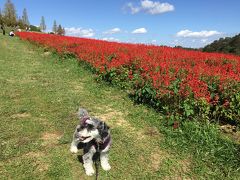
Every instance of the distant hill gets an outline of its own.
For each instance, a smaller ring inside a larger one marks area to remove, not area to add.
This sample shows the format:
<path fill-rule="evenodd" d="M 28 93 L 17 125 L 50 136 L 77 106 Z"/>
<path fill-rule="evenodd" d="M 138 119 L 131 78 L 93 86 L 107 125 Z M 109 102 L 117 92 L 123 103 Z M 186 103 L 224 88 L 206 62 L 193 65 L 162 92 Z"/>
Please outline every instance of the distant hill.
<path fill-rule="evenodd" d="M 201 51 L 201 48 L 193 48 L 180 46 L 176 46 L 173 48 L 179 48 L 187 50 L 200 51 Z"/>
<path fill-rule="evenodd" d="M 201 50 L 204 52 L 214 52 L 229 53 L 233 54 L 240 55 L 240 34 L 237 35 L 233 37 L 219 38 L 221 39 L 217 40 L 210 44 L 206 46 Z"/>

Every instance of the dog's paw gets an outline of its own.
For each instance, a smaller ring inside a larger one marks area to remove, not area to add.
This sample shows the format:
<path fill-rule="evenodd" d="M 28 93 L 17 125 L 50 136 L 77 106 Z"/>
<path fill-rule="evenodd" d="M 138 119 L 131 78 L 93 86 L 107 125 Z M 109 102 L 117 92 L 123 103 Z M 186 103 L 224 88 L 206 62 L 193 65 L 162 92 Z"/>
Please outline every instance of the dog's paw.
<path fill-rule="evenodd" d="M 86 175 L 89 176 L 93 176 L 94 174 L 95 173 L 93 168 L 87 168 L 89 169 L 85 169 Z"/>
<path fill-rule="evenodd" d="M 70 151 L 73 153 L 77 153 L 78 152 L 78 148 L 75 146 L 71 146 Z"/>
<path fill-rule="evenodd" d="M 103 170 L 108 171 L 112 168 L 111 167 L 109 163 L 103 162 L 105 163 L 101 163 L 101 165 L 103 169 Z"/>

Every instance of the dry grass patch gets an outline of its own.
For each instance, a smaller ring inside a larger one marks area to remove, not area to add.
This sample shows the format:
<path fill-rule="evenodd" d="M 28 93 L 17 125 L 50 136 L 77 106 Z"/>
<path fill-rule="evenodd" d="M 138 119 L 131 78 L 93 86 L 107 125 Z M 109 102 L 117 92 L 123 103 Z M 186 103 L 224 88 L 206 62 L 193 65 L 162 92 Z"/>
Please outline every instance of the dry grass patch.
<path fill-rule="evenodd" d="M 185 173 L 190 172 L 191 160 L 191 158 L 187 158 L 189 159 L 184 159 L 180 161 L 179 162 L 179 166 L 181 167 L 182 173 L 187 174 Z"/>
<path fill-rule="evenodd" d="M 73 92 L 83 92 L 84 90 L 84 84 L 80 82 L 73 82 L 75 83 L 71 83 L 71 90 L 73 90 Z"/>
<path fill-rule="evenodd" d="M 63 135 L 58 132 L 50 133 L 51 132 L 46 132 L 42 135 L 41 139 L 43 140 L 43 146 L 53 146 L 58 144 L 58 141 L 61 137 Z"/>
<path fill-rule="evenodd" d="M 35 169 L 39 172 L 47 172 L 49 168 L 49 164 L 48 163 L 44 161 L 44 157 L 47 156 L 42 152 L 30 152 L 25 155 L 25 156 L 31 159 L 34 159 L 34 163 L 32 164 L 37 168 Z"/>
<path fill-rule="evenodd" d="M 144 134 L 147 136 L 153 137 L 157 137 L 161 136 L 161 135 L 156 127 L 148 127 L 144 129 Z"/>
<path fill-rule="evenodd" d="M 151 159 L 150 166 L 153 171 L 157 171 L 161 168 L 160 167 L 163 163 L 163 161 L 169 158 L 170 158 L 170 156 L 167 151 L 163 151 L 158 148 L 155 148 L 150 156 L 150 161 Z"/>
<path fill-rule="evenodd" d="M 119 111 L 117 111 L 111 108 L 108 108 L 105 113 L 97 115 L 99 116 L 96 117 L 98 117 L 102 120 L 106 122 L 111 126 L 114 128 L 117 127 L 121 126 L 122 127 L 127 128 L 131 128 L 132 130 L 136 128 L 132 127 L 131 127 L 130 123 L 125 120 L 124 117 L 123 113 Z"/>
<path fill-rule="evenodd" d="M 18 113 L 11 116 L 11 117 L 15 119 L 16 118 L 27 118 L 31 117 L 31 114 L 26 112 L 22 113 Z"/>

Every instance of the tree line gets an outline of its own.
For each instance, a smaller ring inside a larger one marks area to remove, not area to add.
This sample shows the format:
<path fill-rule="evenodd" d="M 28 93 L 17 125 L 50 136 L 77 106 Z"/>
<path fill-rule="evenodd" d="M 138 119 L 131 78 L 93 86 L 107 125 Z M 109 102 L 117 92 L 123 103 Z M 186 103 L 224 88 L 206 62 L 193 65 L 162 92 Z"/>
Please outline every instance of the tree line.
<path fill-rule="evenodd" d="M 188 50 L 192 50 L 206 52 L 211 52 L 226 53 L 231 54 L 240 55 L 240 34 L 237 35 L 233 37 L 229 37 L 221 38 L 217 40 L 216 40 L 210 44 L 209 44 L 202 48 L 188 48 L 180 46 L 175 46 L 175 48 L 180 48 Z"/>
<path fill-rule="evenodd" d="M 16 12 L 16 9 L 14 5 L 11 1 L 12 0 L 6 0 L 6 1 L 2 10 L 0 6 L 0 23 L 1 29 L 5 31 L 5 27 L 8 27 L 20 29 L 24 29 L 34 31 L 45 32 L 47 28 L 44 16 L 41 17 L 41 19 L 39 27 L 35 26 L 30 24 L 28 16 L 27 10 L 25 7 L 23 10 L 22 16 L 18 16 Z M 54 20 L 53 25 L 52 32 L 50 33 L 61 35 L 65 35 L 65 30 L 60 23 L 58 26 L 56 20 Z"/>
<path fill-rule="evenodd" d="M 240 34 L 237 35 L 233 37 L 219 38 L 221 39 L 217 40 L 210 44 L 206 46 L 201 50 L 204 52 L 214 52 L 229 53 L 233 54 L 240 55 Z"/>

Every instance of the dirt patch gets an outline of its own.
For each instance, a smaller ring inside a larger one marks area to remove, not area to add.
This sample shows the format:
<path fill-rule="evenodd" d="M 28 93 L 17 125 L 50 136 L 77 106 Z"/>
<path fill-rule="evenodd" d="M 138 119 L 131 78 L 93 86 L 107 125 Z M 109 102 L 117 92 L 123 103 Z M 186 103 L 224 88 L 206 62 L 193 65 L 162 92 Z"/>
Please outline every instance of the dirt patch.
<path fill-rule="evenodd" d="M 98 114 L 97 117 L 98 117 L 102 120 L 106 122 L 113 127 L 120 126 L 125 126 L 130 124 L 123 118 L 123 113 L 115 110 L 111 108 L 109 108 L 104 112 L 106 113 Z"/>
<path fill-rule="evenodd" d="M 28 152 L 26 155 L 27 157 L 36 158 L 44 157 L 44 153 L 42 152 Z"/>
<path fill-rule="evenodd" d="M 23 112 L 25 113 L 18 113 L 11 116 L 11 117 L 15 119 L 16 118 L 26 118 L 31 117 L 31 114 L 29 113 Z"/>
<path fill-rule="evenodd" d="M 161 135 L 156 127 L 148 127 L 144 129 L 144 134 L 147 136 L 153 137 L 160 136 Z"/>
<path fill-rule="evenodd" d="M 136 138 L 136 139 L 141 141 L 146 140 L 148 140 L 149 137 L 159 138 L 160 137 L 160 133 L 158 132 L 157 128 L 153 127 L 148 127 L 144 129 L 138 129 L 136 128 L 132 125 L 124 118 L 124 114 L 122 112 L 114 110 L 115 109 L 109 108 L 108 108 L 106 112 L 107 113 L 105 113 L 98 115 L 99 118 L 108 123 L 110 127 L 114 128 L 121 127 L 129 133 L 127 134 L 131 134 L 131 136 Z"/>
<path fill-rule="evenodd" d="M 181 169 L 184 174 L 190 171 L 190 169 L 191 161 L 189 159 L 191 158 L 187 159 L 184 159 L 179 162 L 179 164 L 181 168 Z"/>
<path fill-rule="evenodd" d="M 150 156 L 151 164 L 151 168 L 153 171 L 157 171 L 159 170 L 161 165 L 165 159 L 169 158 L 170 156 L 166 151 L 162 151 L 159 149 L 155 149 L 151 155 Z"/>
<path fill-rule="evenodd" d="M 56 145 L 58 144 L 58 140 L 60 139 L 62 135 L 59 133 L 58 132 L 54 133 L 47 132 L 43 134 L 41 138 L 43 141 L 43 146 L 49 146 Z"/>
<path fill-rule="evenodd" d="M 37 169 L 39 172 L 43 172 L 48 170 L 49 169 L 49 165 L 44 163 L 44 165 L 42 162 L 41 164 L 37 164 Z"/>
<path fill-rule="evenodd" d="M 114 110 L 110 108 L 111 109 L 108 109 L 106 113 L 99 115 L 98 117 L 102 119 L 103 121 L 108 122 L 108 123 L 112 128 L 121 127 L 125 129 L 128 133 L 133 135 L 137 137 L 139 139 L 143 139 L 145 135 L 144 134 L 144 133 L 139 130 L 136 130 L 136 128 L 132 126 L 129 122 L 124 119 L 124 114 L 121 112 Z"/>

